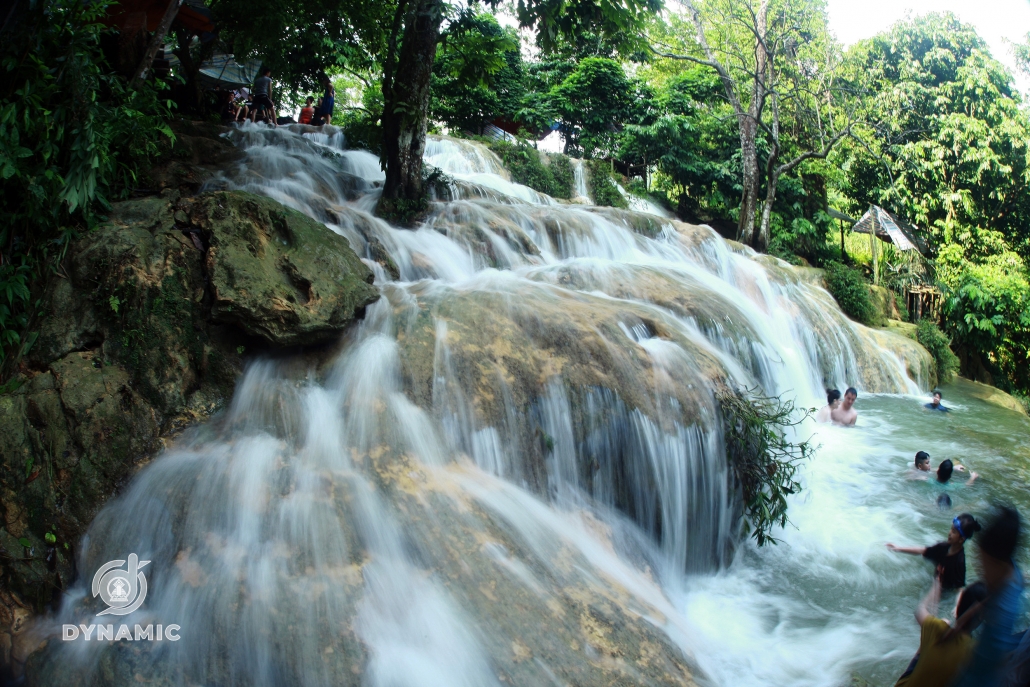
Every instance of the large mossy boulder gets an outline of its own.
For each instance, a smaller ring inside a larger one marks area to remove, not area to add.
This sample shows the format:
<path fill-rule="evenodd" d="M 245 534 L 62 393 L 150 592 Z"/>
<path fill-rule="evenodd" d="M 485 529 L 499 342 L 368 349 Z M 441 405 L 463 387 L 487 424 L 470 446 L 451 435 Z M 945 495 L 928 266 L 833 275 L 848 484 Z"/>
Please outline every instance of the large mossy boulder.
<path fill-rule="evenodd" d="M 175 189 L 162 194 L 114 204 L 107 222 L 77 241 L 44 294 L 38 340 L 0 401 L 0 485 L 3 525 L 0 529 L 0 577 L 27 607 L 42 608 L 73 576 L 74 547 L 101 506 L 131 474 L 140 461 L 161 447 L 167 435 L 209 416 L 230 400 L 245 354 L 289 346 L 321 344 L 340 334 L 378 296 L 370 271 L 351 250 L 346 240 L 313 220 L 274 201 L 242 192 L 215 192 L 182 199 Z"/>
<path fill-rule="evenodd" d="M 223 192 L 198 197 L 185 203 L 189 218 L 189 226 L 200 230 L 210 242 L 205 265 L 213 290 L 212 316 L 218 321 L 236 325 L 247 333 L 281 346 L 322 342 L 338 335 L 358 310 L 379 296 L 371 282 L 371 272 L 351 250 L 345 238 L 328 230 L 322 225 L 269 199 L 238 193 Z"/>

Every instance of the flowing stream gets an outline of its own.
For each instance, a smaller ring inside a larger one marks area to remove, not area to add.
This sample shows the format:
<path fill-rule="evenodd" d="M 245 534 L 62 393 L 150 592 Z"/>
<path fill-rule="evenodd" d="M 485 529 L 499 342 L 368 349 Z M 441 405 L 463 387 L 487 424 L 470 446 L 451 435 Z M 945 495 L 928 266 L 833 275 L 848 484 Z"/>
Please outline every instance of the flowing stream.
<path fill-rule="evenodd" d="M 231 136 L 247 157 L 211 185 L 274 197 L 344 235 L 375 272 L 383 297 L 342 341 L 335 359 L 320 370 L 302 370 L 292 361 L 257 360 L 249 366 L 224 417 L 195 430 L 141 471 L 124 494 L 104 508 L 81 546 L 80 571 L 135 552 L 150 562 L 150 594 L 134 622 L 178 622 L 183 639 L 139 655 L 84 642 L 60 647 L 49 656 L 84 675 L 125 673 L 202 685 L 558 685 L 589 682 L 591 665 L 620 670 L 629 684 L 656 684 L 657 641 L 683 658 L 698 683 L 719 685 L 847 685 L 853 674 L 886 685 L 909 659 L 918 635 L 909 614 L 929 578 L 926 565 L 885 552 L 883 542 L 930 543 L 948 530 L 927 483 L 905 479 L 915 450 L 963 460 L 984 475 L 983 484 L 951 488 L 957 509 L 982 512 L 990 494 L 1026 502 L 1026 495 L 1003 486 L 1026 477 L 1027 423 L 1021 416 L 986 405 L 959 389 L 945 393 L 956 412 L 928 420 L 918 395 L 926 385 L 926 355 L 905 339 L 850 323 L 808 273 L 727 243 L 708 228 L 684 225 L 655 215 L 561 203 L 512 182 L 496 157 L 479 145 L 441 137 L 429 141 L 427 160 L 453 178 L 452 200 L 437 203 L 417 230 L 394 228 L 371 215 L 383 177 L 374 155 L 345 149 L 342 135 L 248 125 Z M 760 549 L 740 541 L 717 401 L 719 390 L 752 388 L 817 407 L 827 386 L 859 388 L 860 427 L 851 430 L 805 425 L 823 446 L 803 471 L 804 493 L 793 501 L 782 545 Z M 57 622 L 84 622 L 92 612 L 87 579 L 70 593 Z M 599 624 L 585 607 L 629 619 L 624 626 Z M 595 638 L 579 645 L 570 627 Z"/>

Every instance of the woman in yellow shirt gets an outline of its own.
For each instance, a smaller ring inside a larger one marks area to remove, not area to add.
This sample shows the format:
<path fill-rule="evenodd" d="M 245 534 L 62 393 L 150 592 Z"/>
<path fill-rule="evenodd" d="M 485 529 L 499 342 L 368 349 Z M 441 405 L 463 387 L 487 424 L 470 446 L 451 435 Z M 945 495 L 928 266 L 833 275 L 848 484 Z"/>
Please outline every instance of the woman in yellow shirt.
<path fill-rule="evenodd" d="M 915 612 L 916 619 L 921 628 L 920 648 L 902 677 L 896 682 L 895 687 L 947 687 L 959 673 L 971 656 L 974 642 L 970 634 L 981 621 L 977 614 L 960 631 L 941 641 L 951 628 L 947 621 L 935 616 L 941 593 L 940 567 L 930 592 L 922 599 Z M 953 615 L 958 619 L 968 610 L 975 607 L 979 608 L 987 597 L 987 589 L 983 582 L 977 582 L 965 588 L 959 593 Z"/>

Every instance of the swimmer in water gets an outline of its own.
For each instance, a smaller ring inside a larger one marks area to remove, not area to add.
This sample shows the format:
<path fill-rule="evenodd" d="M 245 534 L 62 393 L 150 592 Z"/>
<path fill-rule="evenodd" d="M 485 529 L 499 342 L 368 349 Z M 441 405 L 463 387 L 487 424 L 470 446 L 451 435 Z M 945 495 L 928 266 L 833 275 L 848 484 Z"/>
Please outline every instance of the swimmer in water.
<path fill-rule="evenodd" d="M 920 555 L 936 564 L 941 569 L 940 578 L 941 584 L 944 590 L 958 589 L 965 586 L 966 569 L 964 549 L 964 542 L 982 528 L 971 514 L 963 513 L 953 519 L 946 541 L 927 547 L 903 547 L 890 543 L 885 544 L 888 550 L 913 555 Z"/>
<path fill-rule="evenodd" d="M 943 484 L 949 482 L 954 471 L 965 472 L 965 467 L 946 458 L 938 467 L 936 471 L 936 482 Z M 912 479 L 921 479 L 926 480 L 931 472 L 930 459 L 930 455 L 924 451 L 920 451 L 915 454 L 915 459 L 914 463 L 916 472 L 912 475 Z M 980 476 L 976 472 L 970 470 L 967 485 L 971 484 Z"/>
<path fill-rule="evenodd" d="M 833 423 L 845 426 L 855 426 L 857 419 L 859 413 L 852 407 L 857 399 L 857 390 L 853 388 L 848 388 L 839 407 L 831 411 L 830 416 Z"/>
<path fill-rule="evenodd" d="M 933 411 L 944 412 L 950 412 L 950 410 L 941 403 L 942 395 L 939 390 L 935 390 L 932 395 L 932 401 L 923 405 L 925 408 Z"/>
<path fill-rule="evenodd" d="M 816 422 L 821 423 L 827 423 L 831 422 L 831 413 L 839 407 L 841 395 L 840 391 L 836 389 L 827 390 L 827 405 L 820 409 L 815 416 Z"/>

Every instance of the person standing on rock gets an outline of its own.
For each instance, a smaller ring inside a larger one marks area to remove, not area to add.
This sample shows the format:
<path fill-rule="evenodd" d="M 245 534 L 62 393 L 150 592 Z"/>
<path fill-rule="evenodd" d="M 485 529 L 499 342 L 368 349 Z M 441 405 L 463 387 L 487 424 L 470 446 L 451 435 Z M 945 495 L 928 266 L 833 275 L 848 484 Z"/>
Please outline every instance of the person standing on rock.
<path fill-rule="evenodd" d="M 316 126 L 320 126 L 331 123 L 335 99 L 335 88 L 327 75 L 323 74 L 322 79 L 322 84 L 325 89 L 325 92 L 315 113 L 315 117 L 311 123 Z"/>
<path fill-rule="evenodd" d="M 848 388 L 845 393 L 841 405 L 830 413 L 830 417 L 834 424 L 838 424 L 844 426 L 855 426 L 858 415 L 857 411 L 853 408 L 854 404 L 857 399 L 857 390 L 854 388 Z"/>
<path fill-rule="evenodd" d="M 254 122 L 259 111 L 264 112 L 266 119 L 271 126 L 276 126 L 276 116 L 274 103 L 271 98 L 272 92 L 272 88 L 271 69 L 266 67 L 261 70 L 261 75 L 254 81 L 253 98 L 253 107 L 251 113 L 251 121 Z"/>

